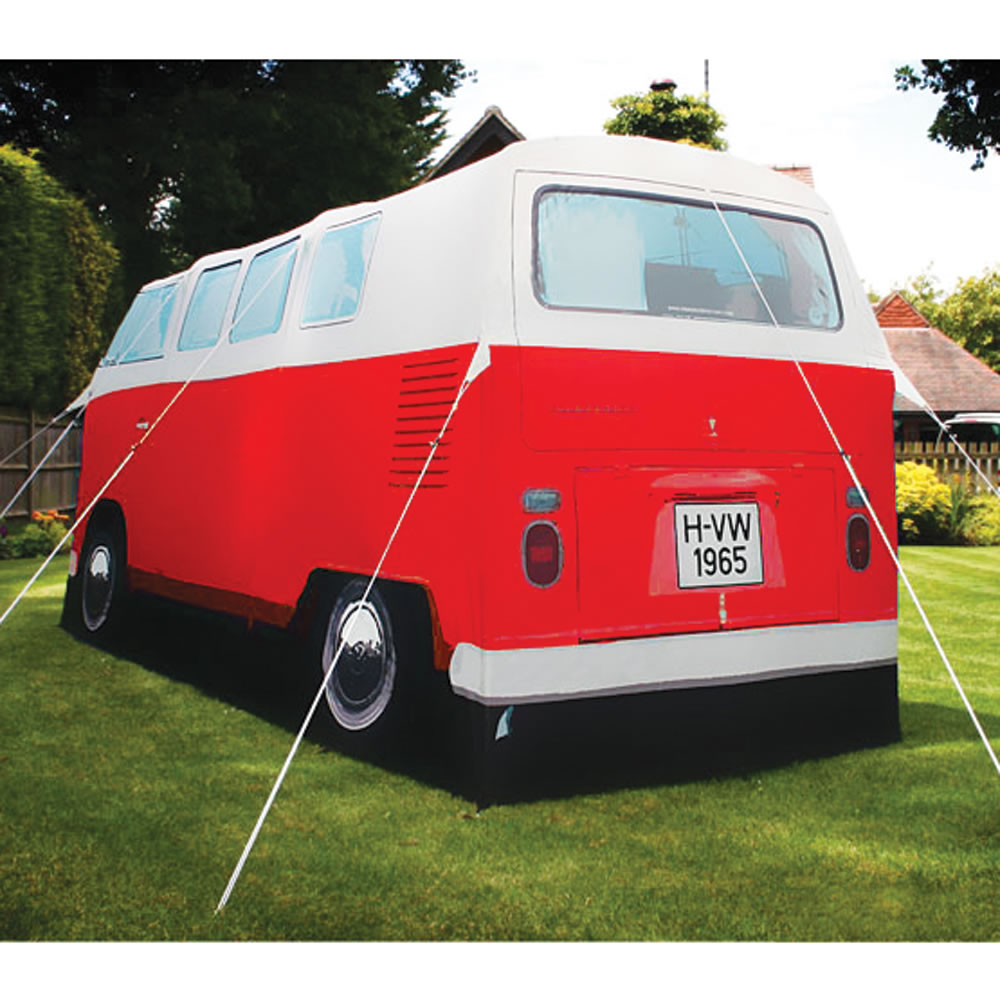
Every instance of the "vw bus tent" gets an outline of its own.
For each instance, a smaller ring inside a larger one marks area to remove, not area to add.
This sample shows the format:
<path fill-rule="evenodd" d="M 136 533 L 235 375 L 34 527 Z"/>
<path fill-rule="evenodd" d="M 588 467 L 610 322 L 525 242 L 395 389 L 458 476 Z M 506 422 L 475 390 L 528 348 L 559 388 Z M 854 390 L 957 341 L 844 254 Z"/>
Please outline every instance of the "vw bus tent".
<path fill-rule="evenodd" d="M 653 140 L 596 137 L 518 142 L 490 158 L 380 202 L 335 209 L 292 231 L 248 247 L 213 254 L 141 290 L 79 404 L 86 407 L 78 510 L 93 506 L 73 542 L 65 618 L 85 635 L 100 636 L 118 625 L 135 590 L 302 631 L 319 680 L 343 647 L 325 686 L 329 723 L 344 742 L 381 742 L 400 726 L 422 677 L 445 676 L 456 701 L 485 707 L 494 736 L 505 735 L 510 707 L 697 693 L 729 707 L 769 700 L 815 719 L 833 719 L 851 746 L 898 739 L 895 566 L 871 523 L 875 514 L 895 546 L 893 388 L 915 394 L 892 361 L 830 211 L 810 187 L 727 155 Z"/>

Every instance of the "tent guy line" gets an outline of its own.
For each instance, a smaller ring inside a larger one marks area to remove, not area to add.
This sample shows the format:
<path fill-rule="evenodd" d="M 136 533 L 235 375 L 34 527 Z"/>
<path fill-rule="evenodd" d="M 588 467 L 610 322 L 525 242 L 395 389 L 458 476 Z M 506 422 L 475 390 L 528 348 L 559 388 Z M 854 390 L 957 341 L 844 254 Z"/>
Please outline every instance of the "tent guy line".
<path fill-rule="evenodd" d="M 931 408 L 921 399 L 918 404 L 934 421 L 947 436 L 966 460 L 966 464 L 974 470 L 986 485 L 989 491 L 1000 500 L 1000 488 L 993 484 L 960 443 L 954 434 Z"/>
<path fill-rule="evenodd" d="M 79 418 L 77 415 L 70 422 L 40 462 L 18 489 L 0 514 L 0 521 L 4 518 L 19 498 L 42 470 L 49 459 L 76 424 Z"/>
<path fill-rule="evenodd" d="M 358 619 L 356 615 L 351 617 L 329 666 L 326 670 L 315 696 L 243 850 L 242 854 L 216 907 L 215 913 L 219 914 L 228 902 L 268 814 L 321 700 L 343 650 L 347 646 Z M 429 453 L 405 503 L 378 562 L 359 601 L 360 607 L 365 605 L 376 580 L 407 515 L 420 486 L 457 409 L 459 403 L 468 388 L 478 375 L 489 366 L 489 349 L 480 338 L 469 364 L 467 371 L 439 433 L 430 443 Z"/>
<path fill-rule="evenodd" d="M 22 451 L 27 448 L 36 440 L 44 434 L 60 420 L 69 415 L 73 409 L 72 404 L 54 417 L 43 427 L 19 445 L 11 452 L 2 459 L 0 459 L 0 466 L 4 465 Z"/>
<path fill-rule="evenodd" d="M 813 387 L 798 358 L 791 354 L 790 358 L 804 385 L 848 473 L 877 529 L 880 538 L 906 588 L 931 639 L 984 745 L 996 771 L 1000 777 L 1000 763 L 985 732 L 929 619 L 910 582 L 908 577 L 868 496 L 857 475 L 849 456 L 844 449 Z M 742 263 L 776 330 L 780 333 L 781 328 L 769 303 L 726 220 L 718 204 L 713 198 L 712 203 Z"/>

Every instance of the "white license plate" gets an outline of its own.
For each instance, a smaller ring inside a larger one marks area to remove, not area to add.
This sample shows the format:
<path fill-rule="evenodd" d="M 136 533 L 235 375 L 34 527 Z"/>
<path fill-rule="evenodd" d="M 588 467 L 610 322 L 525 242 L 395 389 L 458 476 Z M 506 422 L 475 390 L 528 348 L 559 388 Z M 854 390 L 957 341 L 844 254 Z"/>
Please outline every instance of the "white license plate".
<path fill-rule="evenodd" d="M 680 588 L 692 588 L 760 584 L 764 580 L 760 536 L 759 511 L 756 502 L 738 503 L 676 503 L 675 508 L 675 530 L 678 582 Z"/>

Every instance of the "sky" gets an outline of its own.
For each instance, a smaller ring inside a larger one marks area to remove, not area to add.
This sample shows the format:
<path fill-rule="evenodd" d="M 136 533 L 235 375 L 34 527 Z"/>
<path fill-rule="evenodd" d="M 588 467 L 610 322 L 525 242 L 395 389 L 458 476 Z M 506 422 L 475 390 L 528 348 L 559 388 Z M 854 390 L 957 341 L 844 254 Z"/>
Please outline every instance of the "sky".
<path fill-rule="evenodd" d="M 679 93 L 703 94 L 705 63 L 708 59 L 710 102 L 728 123 L 722 134 L 729 144 L 728 154 L 765 165 L 812 167 L 816 190 L 833 209 L 865 288 L 883 296 L 922 272 L 935 276 L 938 287 L 950 292 L 958 279 L 981 275 L 986 267 L 1000 267 L 1000 155 L 990 155 L 983 170 L 971 171 L 974 154 L 951 151 L 926 136 L 941 99 L 926 91 L 897 91 L 893 69 L 907 63 L 918 66 L 921 53 L 902 48 L 888 54 L 859 52 L 850 60 L 789 47 L 766 58 L 757 47 L 717 52 L 704 43 L 693 53 L 684 45 L 632 58 L 573 55 L 462 57 L 477 76 L 447 102 L 449 138 L 441 147 L 443 153 L 473 126 L 489 105 L 496 105 L 526 138 L 601 134 L 603 123 L 614 114 L 609 101 L 619 95 L 644 92 L 653 79 L 675 79 Z"/>

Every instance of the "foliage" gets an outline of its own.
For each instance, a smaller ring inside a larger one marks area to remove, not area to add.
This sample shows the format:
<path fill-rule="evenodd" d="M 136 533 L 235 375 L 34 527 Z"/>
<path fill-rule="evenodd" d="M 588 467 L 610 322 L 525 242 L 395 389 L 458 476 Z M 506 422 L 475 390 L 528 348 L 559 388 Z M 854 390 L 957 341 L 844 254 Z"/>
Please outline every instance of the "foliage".
<path fill-rule="evenodd" d="M 895 74 L 897 87 L 902 90 L 914 88 L 929 89 L 936 94 L 944 94 L 944 99 L 928 132 L 930 138 L 960 152 L 972 150 L 975 154 L 972 170 L 982 169 L 990 149 L 996 150 L 1000 144 L 1000 60 L 923 60 L 923 69 L 918 74 L 909 65 L 898 68 Z"/>
<path fill-rule="evenodd" d="M 1000 266 L 985 269 L 980 277 L 960 279 L 951 293 L 946 293 L 937 286 L 933 277 L 925 273 L 911 279 L 903 291 L 904 296 L 929 322 L 995 370 L 1000 371 Z"/>
<path fill-rule="evenodd" d="M 389 195 L 412 183 L 445 133 L 440 100 L 452 94 L 467 74 L 455 60 L 273 61 L 247 60 L 111 61 L 107 60 L 0 63 L 0 139 L 23 149 L 39 148 L 41 161 L 111 227 L 123 256 L 125 297 L 130 298 L 143 282 L 187 265 L 193 258 L 214 250 L 242 245 L 299 225 L 325 208 Z"/>
<path fill-rule="evenodd" d="M 0 559 L 15 559 L 39 556 L 48 556 L 67 534 L 67 525 L 69 518 L 55 510 L 33 512 L 31 522 L 21 532 L 10 532 L 4 523 L 0 521 Z"/>
<path fill-rule="evenodd" d="M 7 146 L 0 146 L 0 307 L 0 347 L 4 356 L 0 371 L 0 401 L 15 406 L 56 413 L 85 387 L 106 343 L 103 319 L 105 303 L 118 254 L 101 234 L 85 206 L 48 175 L 33 155 L 25 155 Z"/>
<path fill-rule="evenodd" d="M 995 773 L 906 594 L 900 600 L 900 694 L 903 742 L 892 746 L 706 780 L 634 784 L 627 775 L 590 794 L 549 797 L 476 811 L 433 773 L 374 767 L 304 740 L 226 910 L 212 912 L 314 694 L 296 695 L 291 660 L 279 659 L 283 647 L 216 622 L 193 641 L 189 619 L 178 613 L 148 616 L 146 635 L 112 649 L 75 641 L 57 626 L 66 564 L 62 557 L 20 604 L 0 632 L 0 775 L 0 938 L 6 941 L 411 940 L 724 941 L 996 941 L 1000 818 Z M 987 731 L 995 733 L 1000 707 L 995 668 L 1000 654 L 1000 606 L 996 599 L 1000 550 L 904 550 L 903 563 Z M 33 566 L 0 563 L 0 609 L 15 597 Z M 115 982 L 113 963 L 101 972 L 104 982 Z M 45 981 L 36 961 L 32 981 Z"/>
<path fill-rule="evenodd" d="M 970 476 L 953 475 L 949 481 L 950 505 L 947 520 L 947 540 L 954 544 L 973 545 L 1000 545 L 1000 500 L 990 492 L 974 490 Z"/>
<path fill-rule="evenodd" d="M 673 89 L 663 89 L 640 94 L 622 96 L 611 101 L 611 105 L 617 110 L 617 115 L 605 123 L 604 128 L 608 134 L 643 136 L 720 150 L 727 149 L 727 142 L 718 135 L 725 127 L 725 119 L 708 103 L 707 98 L 688 95 L 677 95 Z"/>
<path fill-rule="evenodd" d="M 904 462 L 896 465 L 896 510 L 900 518 L 900 540 L 906 542 L 919 541 L 929 543 L 940 540 L 944 535 L 950 504 L 950 494 L 947 486 L 941 482 L 931 467 L 914 462 Z"/>
<path fill-rule="evenodd" d="M 968 476 L 953 475 L 945 484 L 930 466 L 910 461 L 896 465 L 896 509 L 900 519 L 900 542 L 931 544 L 943 542 L 962 545 L 1000 545 L 1000 500 L 991 494 L 974 490 Z"/>

